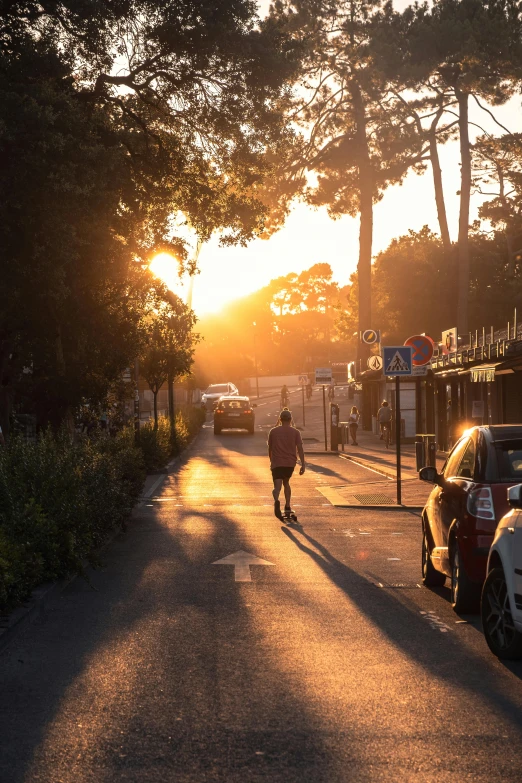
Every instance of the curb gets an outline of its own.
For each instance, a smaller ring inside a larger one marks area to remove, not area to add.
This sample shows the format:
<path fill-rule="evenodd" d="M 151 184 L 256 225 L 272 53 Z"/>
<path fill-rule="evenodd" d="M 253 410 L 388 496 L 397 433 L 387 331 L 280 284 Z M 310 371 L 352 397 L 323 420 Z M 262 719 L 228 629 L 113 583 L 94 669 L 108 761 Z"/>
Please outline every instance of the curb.
<path fill-rule="evenodd" d="M 362 458 L 346 454 L 345 452 L 337 455 L 346 460 L 348 460 L 370 469 L 377 473 L 379 473 L 384 476 L 391 479 L 396 479 L 396 472 L 381 465 Z"/>
<path fill-rule="evenodd" d="M 80 575 L 76 573 L 69 577 L 63 577 L 53 582 L 48 582 L 34 588 L 30 595 L 22 605 L 16 608 L 8 615 L 0 615 L 0 656 L 25 626 L 43 612 L 49 601 L 56 593 L 60 593 Z M 176 467 L 180 464 L 200 434 L 200 429 L 183 450 L 166 465 L 165 472 L 161 473 L 146 494 L 141 495 L 132 510 L 128 520 L 130 520 L 135 511 L 141 507 L 145 501 L 169 474 Z M 116 537 L 127 529 L 117 525 L 109 534 L 107 538 L 95 552 L 99 554 L 109 547 Z"/>
<path fill-rule="evenodd" d="M 336 508 L 356 509 L 365 510 L 404 511 L 412 511 L 421 512 L 425 506 L 407 505 L 402 504 L 400 505 L 355 504 L 349 504 L 333 503 L 331 507 Z"/>

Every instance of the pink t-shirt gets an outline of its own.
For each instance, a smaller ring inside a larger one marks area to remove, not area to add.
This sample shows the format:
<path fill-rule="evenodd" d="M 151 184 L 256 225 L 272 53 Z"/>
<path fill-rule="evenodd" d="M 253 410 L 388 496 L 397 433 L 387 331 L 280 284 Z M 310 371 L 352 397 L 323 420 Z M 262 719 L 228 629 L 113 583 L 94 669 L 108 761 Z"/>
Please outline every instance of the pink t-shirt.
<path fill-rule="evenodd" d="M 289 425 L 279 425 L 270 430 L 268 438 L 268 444 L 271 455 L 271 468 L 282 467 L 295 467 L 297 460 L 297 446 L 302 444 L 301 434 L 299 430 Z"/>

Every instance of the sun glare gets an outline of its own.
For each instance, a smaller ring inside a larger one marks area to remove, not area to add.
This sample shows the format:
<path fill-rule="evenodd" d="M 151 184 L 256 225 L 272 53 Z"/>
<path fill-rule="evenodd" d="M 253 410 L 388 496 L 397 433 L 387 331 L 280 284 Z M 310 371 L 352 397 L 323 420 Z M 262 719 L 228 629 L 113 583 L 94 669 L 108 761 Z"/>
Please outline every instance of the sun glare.
<path fill-rule="evenodd" d="M 181 288 L 181 283 L 179 275 L 178 261 L 174 256 L 166 252 L 161 252 L 154 257 L 150 263 L 149 268 L 155 276 L 161 279 L 169 288 L 177 293 L 179 288 Z"/>

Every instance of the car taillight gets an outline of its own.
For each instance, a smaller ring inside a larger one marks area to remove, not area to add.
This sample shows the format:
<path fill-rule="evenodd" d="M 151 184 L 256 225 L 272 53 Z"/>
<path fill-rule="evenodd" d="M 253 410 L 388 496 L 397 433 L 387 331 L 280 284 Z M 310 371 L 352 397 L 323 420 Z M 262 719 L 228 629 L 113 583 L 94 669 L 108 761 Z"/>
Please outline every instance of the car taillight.
<path fill-rule="evenodd" d="M 490 487 L 482 487 L 470 491 L 468 495 L 467 504 L 467 511 L 475 517 L 490 520 L 495 519 L 495 513 L 492 493 Z"/>
<path fill-rule="evenodd" d="M 215 412 L 218 413 L 224 413 L 224 410 L 222 409 L 217 408 Z"/>
<path fill-rule="evenodd" d="M 248 414 L 252 414 L 253 411 L 250 409 L 246 409 L 245 408 L 244 413 Z"/>

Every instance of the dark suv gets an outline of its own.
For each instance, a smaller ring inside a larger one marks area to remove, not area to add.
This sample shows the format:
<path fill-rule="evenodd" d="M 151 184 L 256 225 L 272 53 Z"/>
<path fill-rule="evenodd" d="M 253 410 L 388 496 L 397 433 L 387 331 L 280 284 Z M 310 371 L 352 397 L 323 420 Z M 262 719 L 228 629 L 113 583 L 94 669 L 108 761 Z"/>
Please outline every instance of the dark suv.
<path fill-rule="evenodd" d="M 522 481 L 522 425 L 475 426 L 464 434 L 452 449 L 440 474 L 432 467 L 421 468 L 418 478 L 435 484 L 422 513 L 422 561 L 423 583 L 428 586 L 442 586 L 447 576 L 451 578 L 451 603 L 456 612 L 473 611 L 478 605 L 482 585 L 485 580 L 488 554 L 499 521 L 509 509 L 507 498 L 507 487 Z"/>
<path fill-rule="evenodd" d="M 229 428 L 234 428 L 245 429 L 252 434 L 254 433 L 255 421 L 255 416 L 253 408 L 257 405 L 252 405 L 248 397 L 236 396 L 222 396 L 218 402 L 214 414 L 214 434 L 220 434 L 222 429 Z"/>

